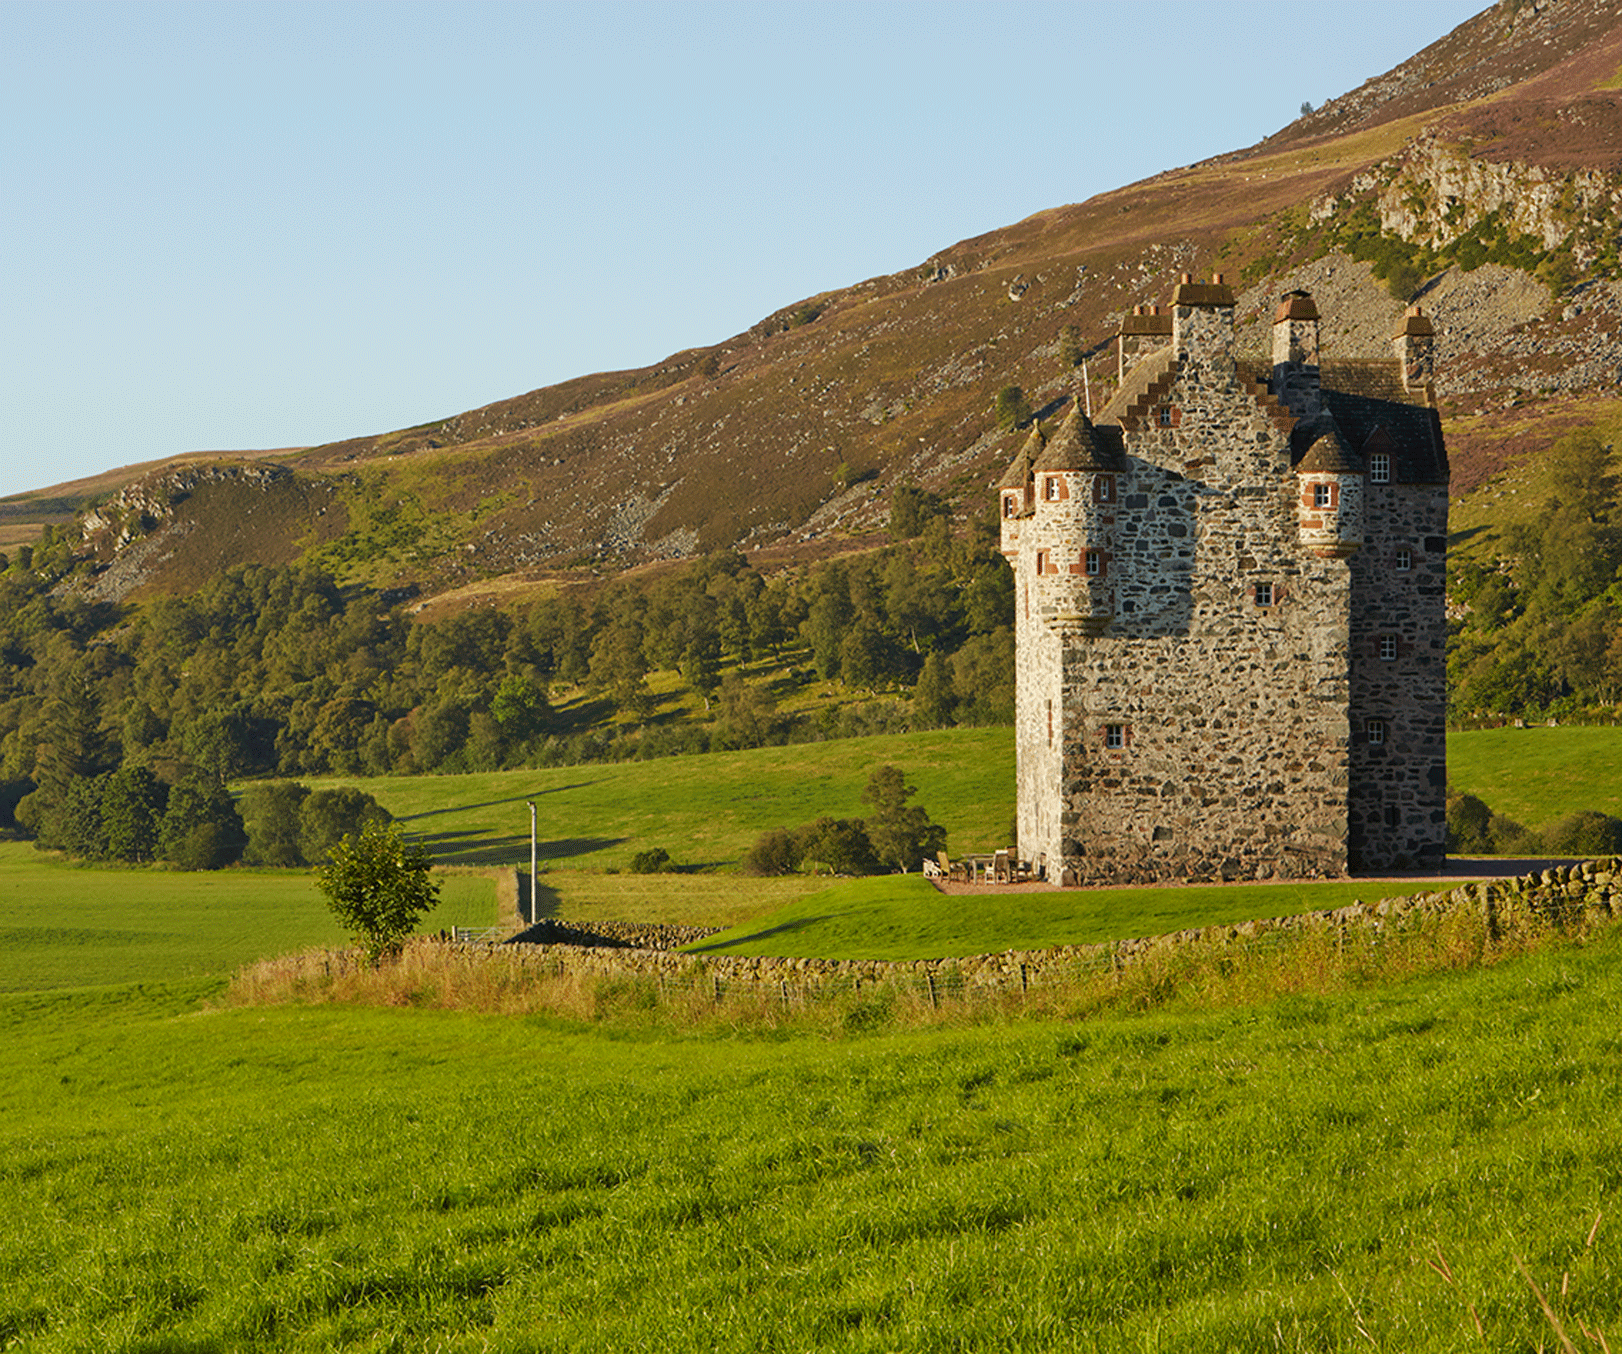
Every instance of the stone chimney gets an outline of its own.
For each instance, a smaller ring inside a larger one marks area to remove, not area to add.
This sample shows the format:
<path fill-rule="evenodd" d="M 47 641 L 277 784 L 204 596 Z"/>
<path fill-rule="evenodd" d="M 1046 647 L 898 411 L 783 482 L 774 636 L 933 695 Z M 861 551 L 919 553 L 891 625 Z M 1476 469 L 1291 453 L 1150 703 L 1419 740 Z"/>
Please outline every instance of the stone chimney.
<path fill-rule="evenodd" d="M 1430 395 L 1434 378 L 1435 356 L 1435 330 L 1430 318 L 1424 315 L 1420 306 L 1415 304 L 1408 307 L 1401 325 L 1392 338 L 1394 351 L 1400 365 L 1405 390 Z"/>
<path fill-rule="evenodd" d="M 1275 313 L 1273 328 L 1273 395 L 1299 418 L 1309 418 L 1317 414 L 1321 408 L 1320 393 L 1319 314 L 1311 295 L 1297 289 L 1283 296 Z"/>
<path fill-rule="evenodd" d="M 1204 369 L 1224 379 L 1231 379 L 1233 368 L 1234 315 L 1235 297 L 1219 272 L 1209 284 L 1196 283 L 1191 274 L 1184 274 L 1174 292 L 1172 304 L 1172 341 L 1178 360 L 1197 370 Z"/>
<path fill-rule="evenodd" d="M 1170 342 L 1172 335 L 1172 316 L 1162 313 L 1159 305 L 1136 305 L 1130 315 L 1123 317 L 1118 338 L 1118 379 L 1124 379 L 1127 370 L 1143 355 Z"/>

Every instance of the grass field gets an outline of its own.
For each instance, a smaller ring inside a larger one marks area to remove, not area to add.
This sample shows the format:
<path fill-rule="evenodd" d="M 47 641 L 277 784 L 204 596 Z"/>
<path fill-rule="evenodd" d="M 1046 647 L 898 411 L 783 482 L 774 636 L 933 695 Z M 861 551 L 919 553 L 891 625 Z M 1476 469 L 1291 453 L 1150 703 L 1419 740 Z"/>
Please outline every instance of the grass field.
<path fill-rule="evenodd" d="M 917 801 L 948 830 L 950 849 L 959 854 L 1004 846 L 1014 810 L 1014 758 L 1011 728 L 949 730 L 646 761 L 450 776 L 395 777 L 318 782 L 362 786 L 450 864 L 527 866 L 529 849 L 528 799 L 537 802 L 541 859 L 550 864 L 623 869 L 636 851 L 662 845 L 682 866 L 705 868 L 733 866 L 766 828 L 796 825 L 821 815 L 862 816 L 861 793 L 873 768 L 886 763 L 900 766 L 918 789 Z"/>
<path fill-rule="evenodd" d="M 253 959 L 311 946 L 344 944 L 346 939 L 307 872 L 238 870 L 187 874 L 147 869 L 94 869 L 67 864 L 21 843 L 0 843 L 0 993 L 137 982 L 159 982 L 226 973 Z M 423 922 L 424 931 L 455 925 L 488 926 L 495 920 L 495 888 L 491 878 L 469 874 L 442 875 L 440 904 Z"/>
<path fill-rule="evenodd" d="M 1591 946 L 1511 961 L 1495 969 L 1338 998 L 1291 998 L 1260 1007 L 811 1038 L 616 1030 L 429 1011 L 292 1007 L 198 1010 L 199 985 L 0 997 L 0 1179 L 9 1205 L 0 1221 L 0 1340 L 31 1351 L 378 1350 L 1353 1350 L 1557 1349 L 1557 1341 L 1518 1265 L 1524 1262 L 1567 1330 L 1622 1335 L 1622 1103 L 1616 1095 L 1622 952 L 1614 933 Z"/>
<path fill-rule="evenodd" d="M 918 874 L 849 881 L 807 895 L 688 948 L 697 953 L 887 960 L 963 956 L 1157 935 L 1193 926 L 1217 925 L 1340 907 L 1358 899 L 1370 901 L 1434 889 L 1435 883 L 1340 882 L 1068 891 L 1009 890 L 992 894 L 943 895 Z"/>
<path fill-rule="evenodd" d="M 1530 827 L 1541 827 L 1577 811 L 1594 810 L 1622 818 L 1622 727 L 1563 727 L 1454 731 L 1448 735 L 1449 780 L 1455 789 L 1477 795 L 1495 811 Z"/>

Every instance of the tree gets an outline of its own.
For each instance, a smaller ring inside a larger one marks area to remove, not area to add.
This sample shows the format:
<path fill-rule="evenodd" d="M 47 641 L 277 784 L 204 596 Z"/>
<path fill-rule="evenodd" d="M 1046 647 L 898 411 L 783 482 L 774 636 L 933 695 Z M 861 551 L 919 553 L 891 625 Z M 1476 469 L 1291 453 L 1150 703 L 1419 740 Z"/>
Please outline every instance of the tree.
<path fill-rule="evenodd" d="M 1017 385 L 1007 385 L 999 390 L 995 398 L 994 405 L 997 421 L 1000 427 L 1006 431 L 1021 426 L 1031 419 L 1031 411 L 1029 403 L 1021 388 Z"/>
<path fill-rule="evenodd" d="M 160 828 L 166 808 L 168 789 L 146 766 L 126 765 L 108 775 L 102 785 L 101 822 L 108 857 L 131 862 L 151 861 L 157 852 Z"/>
<path fill-rule="evenodd" d="M 355 835 L 367 822 L 385 824 L 391 821 L 389 813 L 368 793 L 352 787 L 317 790 L 302 801 L 298 815 L 298 846 L 304 861 L 319 862 L 346 836 Z"/>
<path fill-rule="evenodd" d="M 880 860 L 905 872 L 946 847 L 945 828 L 932 822 L 923 807 L 906 803 L 917 790 L 907 783 L 901 769 L 885 764 L 874 771 L 863 794 L 863 801 L 873 806 L 873 815 L 866 820 L 867 833 Z"/>
<path fill-rule="evenodd" d="M 1059 339 L 1059 355 L 1061 372 L 1067 374 L 1082 363 L 1084 352 L 1079 328 L 1073 324 L 1067 324 L 1061 329 Z"/>
<path fill-rule="evenodd" d="M 210 776 L 198 774 L 184 778 L 172 787 L 159 831 L 158 854 L 185 870 L 217 869 L 236 860 L 242 855 L 247 839 L 242 818 L 226 789 Z"/>
<path fill-rule="evenodd" d="M 330 908 L 374 963 L 395 952 L 437 900 L 440 884 L 431 878 L 432 858 L 426 846 L 403 842 L 394 824 L 367 821 L 358 833 L 344 837 L 329 853 L 328 863 L 316 871 L 316 886 L 326 895 Z"/>
<path fill-rule="evenodd" d="M 290 867 L 306 863 L 299 845 L 301 807 L 310 793 L 309 788 L 297 782 L 281 781 L 256 784 L 244 792 L 241 809 L 249 839 L 245 859 L 248 864 Z"/>

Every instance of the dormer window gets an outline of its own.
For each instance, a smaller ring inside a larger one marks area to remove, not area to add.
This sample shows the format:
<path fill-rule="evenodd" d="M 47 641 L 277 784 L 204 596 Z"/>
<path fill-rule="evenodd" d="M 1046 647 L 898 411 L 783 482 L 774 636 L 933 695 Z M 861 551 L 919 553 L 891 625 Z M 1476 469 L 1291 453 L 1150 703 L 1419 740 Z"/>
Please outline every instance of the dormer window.
<path fill-rule="evenodd" d="M 1005 494 L 1003 500 L 1003 514 L 1005 518 L 1012 518 L 1018 515 L 1018 497 L 1014 494 Z"/>
<path fill-rule="evenodd" d="M 1381 452 L 1371 453 L 1369 467 L 1369 475 L 1371 483 L 1380 484 L 1387 484 L 1391 482 L 1391 458 L 1389 453 Z"/>
<path fill-rule="evenodd" d="M 1326 483 L 1316 483 L 1313 487 L 1313 499 L 1314 507 L 1321 509 L 1332 507 L 1332 486 Z"/>
<path fill-rule="evenodd" d="M 1057 501 L 1060 497 L 1060 480 L 1058 476 L 1049 475 L 1044 478 L 1044 498 L 1049 501 Z"/>

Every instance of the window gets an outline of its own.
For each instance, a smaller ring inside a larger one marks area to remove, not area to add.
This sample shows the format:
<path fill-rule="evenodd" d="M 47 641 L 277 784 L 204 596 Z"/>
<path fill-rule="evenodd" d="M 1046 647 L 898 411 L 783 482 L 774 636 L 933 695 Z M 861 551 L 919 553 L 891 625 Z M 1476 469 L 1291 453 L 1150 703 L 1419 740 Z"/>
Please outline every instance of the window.
<path fill-rule="evenodd" d="M 1158 411 L 1158 422 L 1160 427 L 1171 427 L 1173 424 L 1173 416 L 1171 406 L 1161 406 Z"/>
<path fill-rule="evenodd" d="M 1105 744 L 1107 748 L 1118 749 L 1124 747 L 1124 725 L 1118 724 L 1108 724 L 1105 729 Z"/>
<path fill-rule="evenodd" d="M 1097 576 L 1101 574 L 1102 568 L 1101 556 L 1099 551 L 1090 549 L 1085 552 L 1085 571 L 1088 576 Z"/>
<path fill-rule="evenodd" d="M 1060 482 L 1058 476 L 1047 476 L 1044 480 L 1044 498 L 1050 501 L 1058 500 L 1060 496 L 1059 486 Z"/>
<path fill-rule="evenodd" d="M 1258 583 L 1255 588 L 1255 604 L 1259 607 L 1270 607 L 1274 605 L 1274 591 L 1272 583 Z"/>
<path fill-rule="evenodd" d="M 1313 487 L 1313 503 L 1316 508 L 1327 508 L 1332 506 L 1332 486 L 1326 483 L 1316 483 Z"/>
<path fill-rule="evenodd" d="M 1389 453 L 1377 452 L 1370 456 L 1370 479 L 1372 483 L 1381 484 L 1391 483 L 1391 458 Z"/>
<path fill-rule="evenodd" d="M 1382 661 L 1394 661 L 1397 657 L 1398 643 L 1396 637 L 1391 635 L 1380 636 L 1379 643 L 1379 656 Z"/>
<path fill-rule="evenodd" d="M 1386 740 L 1386 725 L 1383 720 L 1371 719 L 1366 721 L 1366 733 L 1367 741 L 1370 746 L 1382 746 Z"/>
<path fill-rule="evenodd" d="M 1046 575 L 1049 570 L 1049 552 L 1045 550 L 1039 550 L 1035 557 L 1035 571 L 1038 576 Z"/>
<path fill-rule="evenodd" d="M 1407 548 L 1400 548 L 1396 555 L 1396 570 L 1401 571 L 1409 571 L 1412 567 L 1412 551 Z"/>
<path fill-rule="evenodd" d="M 1017 514 L 1017 496 L 1012 494 L 1004 496 L 1003 502 L 1004 518 L 1014 518 Z"/>
<path fill-rule="evenodd" d="M 1103 503 L 1114 501 L 1114 481 L 1112 476 L 1102 475 L 1095 478 L 1096 501 Z"/>

